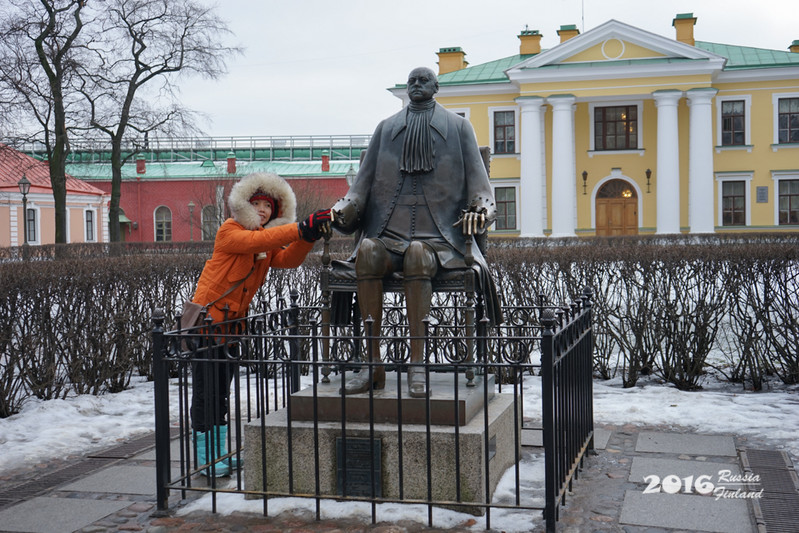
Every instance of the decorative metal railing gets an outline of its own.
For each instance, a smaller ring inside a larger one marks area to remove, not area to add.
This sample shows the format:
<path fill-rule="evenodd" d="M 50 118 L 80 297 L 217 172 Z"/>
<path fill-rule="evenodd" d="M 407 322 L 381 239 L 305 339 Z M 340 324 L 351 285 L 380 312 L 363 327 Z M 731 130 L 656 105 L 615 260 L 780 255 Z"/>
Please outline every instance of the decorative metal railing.
<path fill-rule="evenodd" d="M 447 297 L 427 318 L 425 374 L 433 394 L 415 404 L 402 393 L 409 360 L 409 338 L 401 307 L 387 309 L 380 337 L 383 359 L 379 364 L 359 361 L 370 337 L 371 325 L 331 327 L 329 337 L 321 336 L 321 309 L 297 306 L 295 293 L 290 304 L 278 310 L 257 314 L 237 323 L 227 322 L 165 332 L 163 313 L 155 311 L 153 335 L 155 389 L 157 508 L 167 510 L 170 491 L 210 493 L 212 511 L 217 512 L 217 494 L 232 492 L 263 501 L 263 513 L 268 516 L 270 497 L 303 497 L 314 503 L 318 520 L 322 500 L 369 502 L 374 523 L 378 521 L 380 503 L 421 504 L 427 506 L 429 526 L 434 526 L 433 508 L 444 507 L 485 516 L 486 528 L 491 528 L 492 514 L 513 512 L 533 522 L 540 511 L 546 529 L 554 532 L 560 507 L 593 444 L 591 300 L 589 290 L 566 308 L 543 304 L 503 308 L 505 322 L 489 328 L 486 320 L 479 322 L 473 339 L 465 339 L 459 326 L 457 297 Z M 228 366 L 236 368 L 230 395 L 227 437 L 220 460 L 246 460 L 242 470 L 235 470 L 230 486 L 207 474 L 212 464 L 199 464 L 191 438 L 191 366 L 200 360 L 214 373 Z M 378 365 L 388 370 L 386 389 L 352 397 L 340 394 L 338 385 L 356 370 L 372 373 Z M 177 425 L 179 457 L 172 459 L 170 427 Z M 541 433 L 543 448 L 522 446 L 522 441 Z M 529 480 L 531 464 L 544 471 L 544 483 Z M 504 473 L 507 486 L 500 497 L 491 493 Z M 322 359 L 323 340 L 331 345 L 329 360 Z M 473 387 L 467 386 L 466 373 L 475 375 Z M 330 470 L 330 461 L 339 464 L 334 477 Z M 176 458 L 180 474 L 172 476 Z M 470 401 L 479 406 L 474 413 Z"/>

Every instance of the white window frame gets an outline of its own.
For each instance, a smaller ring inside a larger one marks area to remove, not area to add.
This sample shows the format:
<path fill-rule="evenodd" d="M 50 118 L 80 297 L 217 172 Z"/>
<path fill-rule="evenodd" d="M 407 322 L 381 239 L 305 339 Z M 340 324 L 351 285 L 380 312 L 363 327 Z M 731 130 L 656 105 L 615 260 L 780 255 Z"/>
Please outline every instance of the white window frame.
<path fill-rule="evenodd" d="M 167 206 L 163 204 L 156 206 L 153 210 L 152 214 L 153 222 L 153 242 L 173 242 L 174 238 L 174 218 L 172 210 Z M 157 241 L 157 211 L 162 207 L 166 208 L 170 214 L 170 223 L 171 227 L 170 232 L 170 241 Z"/>
<path fill-rule="evenodd" d="M 83 236 L 85 242 L 98 242 L 98 231 L 97 222 L 98 218 L 97 214 L 97 210 L 93 208 L 85 208 L 83 211 Z M 92 212 L 92 231 L 94 238 L 90 240 L 86 232 L 87 225 L 86 224 L 86 217 L 88 212 Z"/>
<path fill-rule="evenodd" d="M 725 172 L 723 173 L 716 173 L 715 177 L 717 184 L 716 198 L 717 214 L 717 219 L 716 226 L 720 228 L 729 229 L 733 230 L 742 226 L 723 226 L 723 182 L 728 181 L 746 181 L 745 194 L 745 227 L 751 226 L 751 193 L 753 176 L 753 172 L 745 172 L 733 173 Z"/>
<path fill-rule="evenodd" d="M 521 231 L 520 210 L 520 182 L 518 179 L 502 180 L 492 180 L 492 191 L 494 195 L 496 205 L 496 189 L 501 188 L 513 188 L 515 197 L 515 213 L 516 227 L 512 229 L 504 229 L 500 230 L 496 228 L 496 224 L 493 224 L 491 230 L 500 233 L 513 233 Z"/>
<path fill-rule="evenodd" d="M 463 113 L 465 119 L 470 121 L 470 116 L 471 108 L 469 107 L 458 108 L 454 107 L 447 107 L 448 110 L 451 111 L 456 114 Z"/>
<path fill-rule="evenodd" d="M 519 106 L 504 106 L 488 107 L 489 133 L 489 145 L 491 149 L 491 153 L 492 157 L 503 158 L 519 157 L 520 151 L 520 139 Z M 515 146 L 514 153 L 495 153 L 494 150 L 495 145 L 494 132 L 494 116 L 496 112 L 502 112 L 505 111 L 513 111 L 514 115 L 514 138 Z"/>
<path fill-rule="evenodd" d="M 776 152 L 780 148 L 791 148 L 799 146 L 799 143 L 787 143 L 779 144 L 779 127 L 778 120 L 779 100 L 790 98 L 799 98 L 799 92 L 795 92 L 793 93 L 776 93 L 772 94 L 772 110 L 773 132 L 773 137 L 772 150 Z"/>
<path fill-rule="evenodd" d="M 628 153 L 637 153 L 642 156 L 644 152 L 643 141 L 643 100 L 621 100 L 619 101 L 589 102 L 588 109 L 589 137 L 589 157 L 596 155 L 604 155 L 609 154 L 616 155 Z M 637 110 L 637 148 L 633 149 L 613 150 L 596 150 L 595 143 L 595 126 L 594 111 L 596 107 L 619 107 L 621 106 L 636 106 Z"/>
<path fill-rule="evenodd" d="M 27 241 L 29 245 L 37 245 L 41 244 L 42 235 L 41 234 L 41 209 L 29 200 L 27 206 L 27 210 L 34 212 L 34 230 L 36 239 Z M 24 243 L 26 238 L 25 227 L 25 222 L 28 214 L 23 210 L 23 216 L 22 227 L 21 227 L 23 235 L 22 239 L 20 240 L 20 244 Z"/>
<path fill-rule="evenodd" d="M 782 180 L 799 180 L 799 171 L 793 170 L 791 171 L 772 171 L 773 186 L 774 210 L 774 226 L 778 228 L 791 227 L 797 226 L 792 224 L 788 225 L 779 225 L 779 182 Z"/>
<path fill-rule="evenodd" d="M 746 149 L 750 153 L 752 149 L 751 132 L 751 95 L 728 95 L 716 97 L 716 151 L 719 152 L 722 150 L 742 150 Z M 728 101 L 738 101 L 743 99 L 745 107 L 745 136 L 744 145 L 736 145 L 722 146 L 722 112 L 723 102 Z"/>

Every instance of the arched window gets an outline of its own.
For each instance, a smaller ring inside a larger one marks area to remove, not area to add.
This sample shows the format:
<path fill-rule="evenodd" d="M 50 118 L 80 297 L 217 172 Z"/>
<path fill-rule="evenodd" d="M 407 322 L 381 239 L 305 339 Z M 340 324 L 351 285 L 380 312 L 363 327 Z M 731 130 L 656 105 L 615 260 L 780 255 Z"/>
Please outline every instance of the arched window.
<path fill-rule="evenodd" d="M 207 241 L 211 241 L 215 239 L 216 232 L 220 225 L 220 223 L 215 206 L 211 205 L 207 205 L 202 208 L 201 219 L 202 217 L 202 240 Z"/>
<path fill-rule="evenodd" d="M 159 206 L 155 211 L 155 242 L 167 242 L 172 241 L 172 217 L 170 209 L 165 206 Z"/>
<path fill-rule="evenodd" d="M 620 179 L 613 179 L 604 184 L 597 193 L 597 198 L 637 198 L 637 194 L 634 188 L 624 180 Z"/>

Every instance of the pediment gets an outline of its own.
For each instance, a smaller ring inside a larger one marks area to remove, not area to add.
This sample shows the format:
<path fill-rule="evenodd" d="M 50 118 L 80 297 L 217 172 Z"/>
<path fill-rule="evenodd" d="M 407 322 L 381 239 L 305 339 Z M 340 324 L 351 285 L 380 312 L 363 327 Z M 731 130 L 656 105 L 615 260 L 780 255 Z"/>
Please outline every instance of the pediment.
<path fill-rule="evenodd" d="M 515 72 L 548 66 L 561 65 L 575 66 L 580 63 L 608 62 L 609 67 L 616 61 L 627 61 L 661 59 L 699 59 L 723 61 L 722 57 L 678 41 L 661 36 L 615 20 L 611 20 L 603 24 L 537 55 L 513 67 L 506 72 L 510 77 Z"/>

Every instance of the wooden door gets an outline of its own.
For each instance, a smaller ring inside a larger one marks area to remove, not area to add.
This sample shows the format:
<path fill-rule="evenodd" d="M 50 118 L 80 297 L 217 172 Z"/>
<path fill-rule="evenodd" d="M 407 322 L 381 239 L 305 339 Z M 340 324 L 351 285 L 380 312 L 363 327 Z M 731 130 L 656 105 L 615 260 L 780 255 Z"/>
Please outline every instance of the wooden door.
<path fill-rule="evenodd" d="M 601 188 L 597 195 L 595 212 L 596 216 L 596 236 L 633 235 L 638 234 L 638 220 L 637 211 L 638 205 L 637 196 L 634 189 L 624 180 L 617 179 L 610 181 Z"/>

